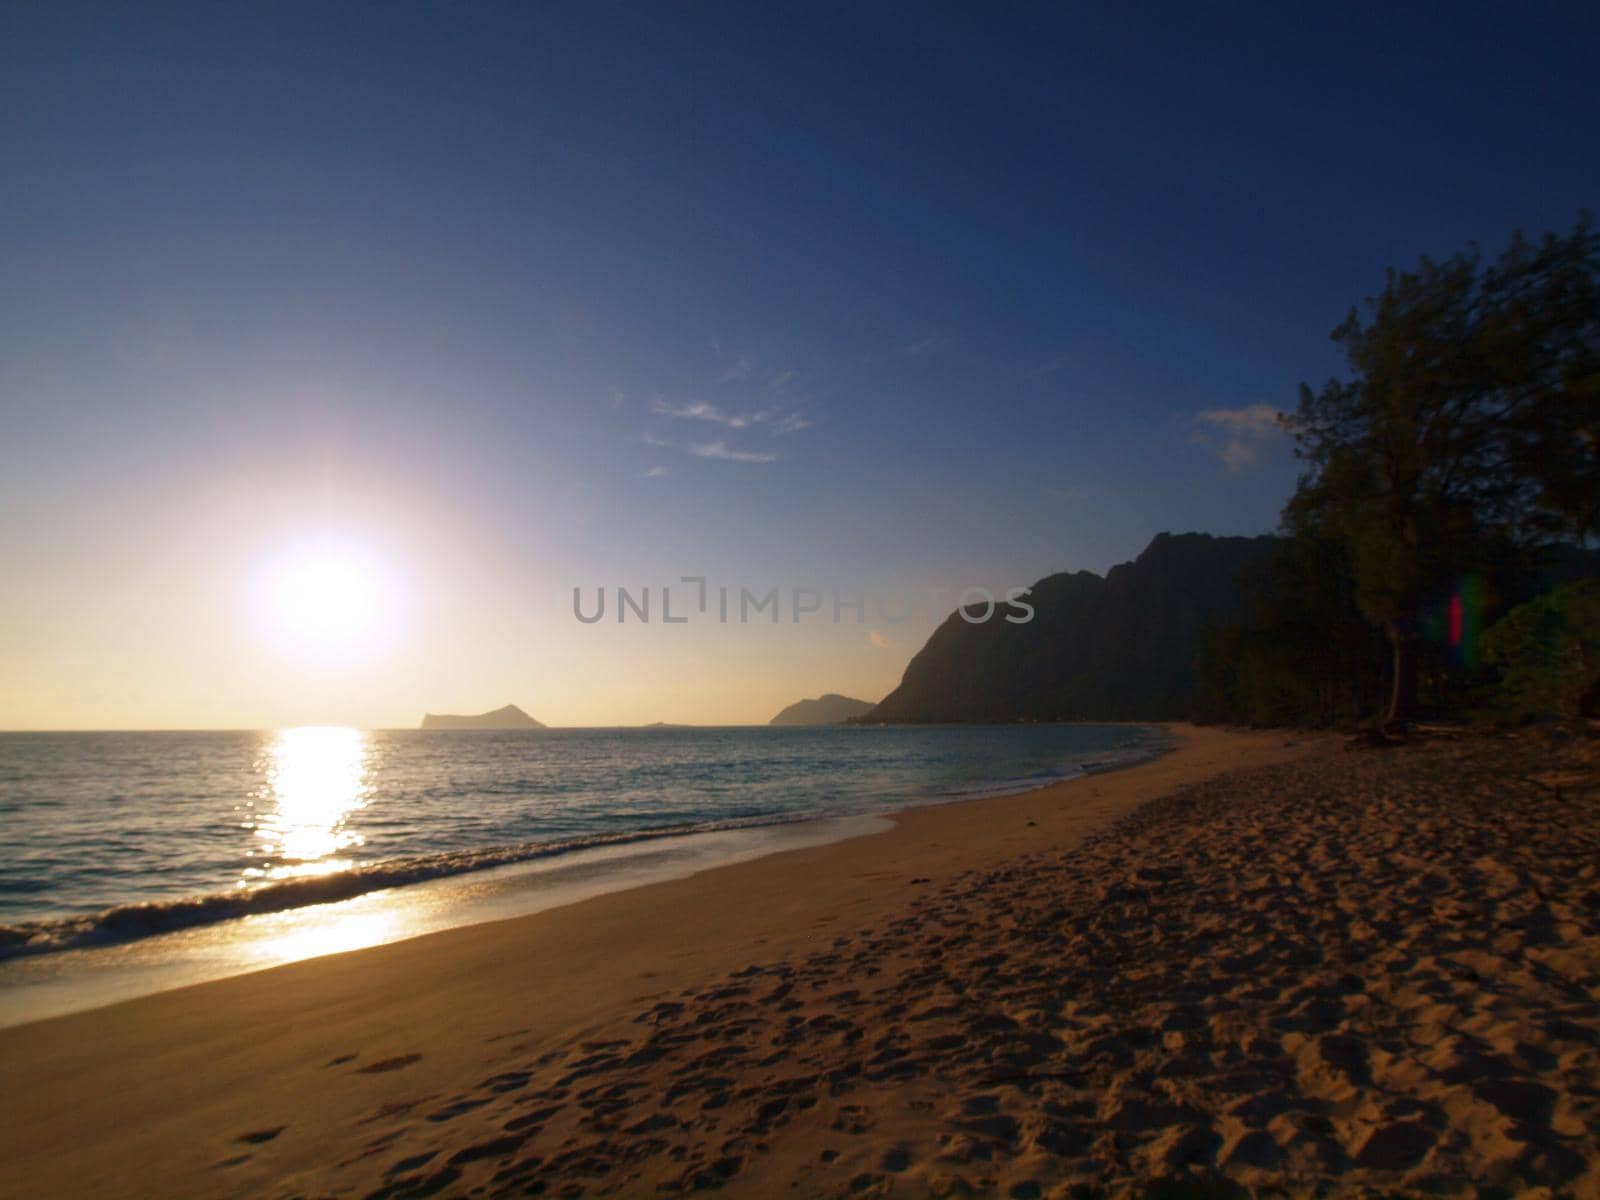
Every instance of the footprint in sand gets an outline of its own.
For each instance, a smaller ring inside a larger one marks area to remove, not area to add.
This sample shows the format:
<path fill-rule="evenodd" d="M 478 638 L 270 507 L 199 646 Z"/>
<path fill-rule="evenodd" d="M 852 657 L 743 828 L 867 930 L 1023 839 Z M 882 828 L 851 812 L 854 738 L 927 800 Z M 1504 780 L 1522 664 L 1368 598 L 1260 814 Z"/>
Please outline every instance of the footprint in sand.
<path fill-rule="evenodd" d="M 884 1153 L 880 1160 L 879 1168 L 884 1171 L 892 1173 L 900 1173 L 905 1171 L 913 1161 L 910 1147 L 904 1144 L 897 1144 Z"/>
<path fill-rule="evenodd" d="M 484 1039 L 485 1044 L 492 1044 L 515 1037 L 520 1037 L 532 1031 L 528 1028 L 521 1028 L 513 1030 L 495 1034 Z"/>
<path fill-rule="evenodd" d="M 237 1136 L 234 1141 L 247 1144 L 257 1145 L 272 1141 L 277 1138 L 288 1126 L 279 1126 L 245 1133 Z"/>
<path fill-rule="evenodd" d="M 424 1056 L 420 1053 L 411 1053 L 380 1060 L 358 1069 L 358 1073 L 367 1074 L 385 1073 L 407 1067 L 418 1061 Z"/>
<path fill-rule="evenodd" d="M 532 1076 L 530 1071 L 514 1071 L 500 1074 L 483 1081 L 480 1086 L 498 1094 L 519 1089 L 525 1087 Z"/>
<path fill-rule="evenodd" d="M 427 1120 L 434 1123 L 440 1123 L 451 1120 L 468 1112 L 473 1111 L 489 1103 L 488 1099 L 474 1099 L 462 1098 L 446 1106 L 427 1115 Z"/>
<path fill-rule="evenodd" d="M 425 1165 L 438 1155 L 438 1151 L 434 1150 L 415 1155 L 398 1161 L 388 1168 L 387 1174 L 392 1175 L 414 1171 Z"/>
<path fill-rule="evenodd" d="M 434 1098 L 430 1095 L 403 1101 L 393 1101 L 382 1105 L 370 1115 L 363 1119 L 362 1124 L 388 1119 L 406 1114 L 418 1105 Z"/>

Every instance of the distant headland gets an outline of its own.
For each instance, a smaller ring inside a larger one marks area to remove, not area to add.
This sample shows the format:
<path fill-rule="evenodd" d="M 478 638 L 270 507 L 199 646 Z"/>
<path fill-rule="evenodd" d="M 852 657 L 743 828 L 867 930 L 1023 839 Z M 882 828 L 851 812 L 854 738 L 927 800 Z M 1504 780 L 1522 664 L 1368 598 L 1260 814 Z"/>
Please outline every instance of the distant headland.
<path fill-rule="evenodd" d="M 829 692 L 815 699 L 804 699 L 788 706 L 769 721 L 769 725 L 818 725 L 837 724 L 869 712 L 876 706 L 872 703 Z"/>
<path fill-rule="evenodd" d="M 509 704 L 493 711 L 472 715 L 442 714 L 426 713 L 423 718 L 420 727 L 426 730 L 452 730 L 475 729 L 484 730 L 541 729 L 546 727 L 515 705 Z"/>

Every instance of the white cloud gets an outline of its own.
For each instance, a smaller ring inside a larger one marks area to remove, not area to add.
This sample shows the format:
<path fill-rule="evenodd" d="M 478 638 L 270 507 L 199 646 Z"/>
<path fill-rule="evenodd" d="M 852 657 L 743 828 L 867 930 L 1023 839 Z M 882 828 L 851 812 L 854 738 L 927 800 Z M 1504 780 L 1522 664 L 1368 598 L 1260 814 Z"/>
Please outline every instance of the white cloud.
<path fill-rule="evenodd" d="M 878 630 L 872 630 L 869 634 L 869 640 L 871 645 L 880 649 L 885 649 L 890 647 L 892 643 L 888 637 Z"/>
<path fill-rule="evenodd" d="M 1195 418 L 1196 426 L 1191 440 L 1209 447 L 1231 473 L 1239 473 L 1255 465 L 1265 447 L 1284 434 L 1280 411 L 1267 404 L 1258 404 L 1234 409 L 1219 408 L 1203 410 Z"/>
<path fill-rule="evenodd" d="M 718 439 L 707 443 L 693 444 L 687 447 L 689 453 L 697 457 L 727 461 L 753 463 L 769 463 L 777 460 L 776 454 L 745 451 L 730 447 L 723 440 Z"/>
<path fill-rule="evenodd" d="M 768 410 L 741 413 L 722 409 L 708 402 L 698 401 L 682 405 L 673 405 L 658 397 L 651 401 L 651 411 L 656 414 L 681 419 L 700 420 L 736 429 L 746 428 L 770 420 L 776 410 Z"/>
<path fill-rule="evenodd" d="M 761 427 L 778 436 L 796 433 L 810 427 L 811 422 L 800 413 L 776 408 L 740 412 L 724 409 L 705 401 L 697 401 L 676 406 L 658 397 L 651 401 L 651 411 L 658 415 L 685 420 L 697 420 L 737 430 Z"/>
<path fill-rule="evenodd" d="M 907 357 L 920 357 L 938 348 L 942 340 L 938 335 L 932 335 L 902 347 L 900 353 Z"/>
<path fill-rule="evenodd" d="M 771 431 L 774 435 L 784 436 L 799 432 L 811 427 L 812 422 L 798 413 L 787 413 L 772 422 Z"/>
<path fill-rule="evenodd" d="M 1232 435 L 1259 439 L 1280 430 L 1280 411 L 1265 403 L 1234 409 L 1204 409 L 1197 417 L 1198 421 L 1218 427 Z"/>
<path fill-rule="evenodd" d="M 710 344 L 721 369 L 717 383 L 729 386 L 726 391 L 714 391 L 720 402 L 703 399 L 676 402 L 657 392 L 642 405 L 654 419 L 654 431 L 642 435 L 646 444 L 675 450 L 701 458 L 750 463 L 769 463 L 779 459 L 776 453 L 742 447 L 736 443 L 762 435 L 774 439 L 799 434 L 814 424 L 801 410 L 806 392 L 799 369 L 777 368 L 753 354 L 730 354 L 715 337 Z M 667 421 L 712 426 L 716 432 L 728 431 L 728 436 L 676 437 Z M 720 398 L 741 393 L 747 399 L 744 406 Z"/>
<path fill-rule="evenodd" d="M 665 466 L 657 465 L 648 469 L 644 474 L 644 478 L 661 478 L 669 474 L 668 470 Z"/>

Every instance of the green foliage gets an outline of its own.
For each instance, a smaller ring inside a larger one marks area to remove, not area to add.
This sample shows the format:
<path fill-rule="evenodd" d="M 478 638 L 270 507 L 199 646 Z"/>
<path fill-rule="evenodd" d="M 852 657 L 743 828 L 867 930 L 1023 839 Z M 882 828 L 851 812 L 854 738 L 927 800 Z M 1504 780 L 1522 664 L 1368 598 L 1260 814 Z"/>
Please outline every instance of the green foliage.
<path fill-rule="evenodd" d="M 1487 264 L 1476 250 L 1439 263 L 1425 258 L 1414 272 L 1389 272 L 1384 290 L 1334 330 L 1352 371 L 1349 380 L 1330 380 L 1319 392 L 1303 386 L 1299 408 L 1288 421 L 1308 469 L 1284 513 L 1290 532 L 1335 543 L 1349 567 L 1354 605 L 1371 624 L 1383 630 L 1391 645 L 1390 719 L 1408 717 L 1416 706 L 1417 638 L 1425 604 L 1453 581 L 1561 532 L 1581 540 L 1596 531 L 1600 508 L 1600 239 L 1586 215 L 1567 238 L 1548 235 L 1536 244 L 1517 234 L 1501 257 Z"/>
<path fill-rule="evenodd" d="M 1505 715 L 1520 720 L 1554 717 L 1579 722 L 1600 688 L 1600 579 L 1572 583 L 1515 608 L 1488 630 L 1484 637 L 1484 658 L 1502 670 L 1498 701 Z"/>
<path fill-rule="evenodd" d="M 1240 581 L 1248 601 L 1243 620 L 1211 630 L 1199 658 L 1196 715 L 1199 719 L 1257 726 L 1333 726 L 1350 724 L 1370 714 L 1381 681 L 1385 658 L 1385 642 L 1355 607 L 1353 576 L 1340 548 L 1329 540 L 1305 536 L 1283 539 L 1266 566 Z"/>
<path fill-rule="evenodd" d="M 1537 245 L 1517 234 L 1485 286 L 1501 300 L 1480 330 L 1480 353 L 1506 401 L 1500 414 L 1512 469 L 1529 482 L 1527 523 L 1540 533 L 1581 544 L 1600 531 L 1600 242 L 1587 215 L 1568 239 L 1548 235 Z"/>

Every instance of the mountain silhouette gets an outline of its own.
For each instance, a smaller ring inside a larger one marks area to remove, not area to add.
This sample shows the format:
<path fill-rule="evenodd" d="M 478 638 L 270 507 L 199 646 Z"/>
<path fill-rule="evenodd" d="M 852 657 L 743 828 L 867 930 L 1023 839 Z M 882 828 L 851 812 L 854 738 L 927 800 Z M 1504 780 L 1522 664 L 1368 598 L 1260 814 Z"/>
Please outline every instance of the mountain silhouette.
<path fill-rule="evenodd" d="M 824 725 L 840 723 L 850 718 L 863 715 L 874 709 L 872 703 L 829 692 L 815 699 L 804 699 L 786 707 L 770 721 L 769 725 Z"/>
<path fill-rule="evenodd" d="M 1117 565 L 1103 577 L 1087 571 L 1052 575 L 1036 583 L 1026 601 L 1034 607 L 1034 619 L 1021 625 L 1007 622 L 1003 615 L 1014 611 L 1001 605 L 987 622 L 975 625 L 953 611 L 909 664 L 899 686 L 858 722 L 902 723 L 1176 719 L 1189 714 L 1196 686 L 1196 661 L 1206 629 L 1239 617 L 1243 606 L 1240 576 L 1269 555 L 1277 539 L 1162 533 L 1133 562 Z"/>

